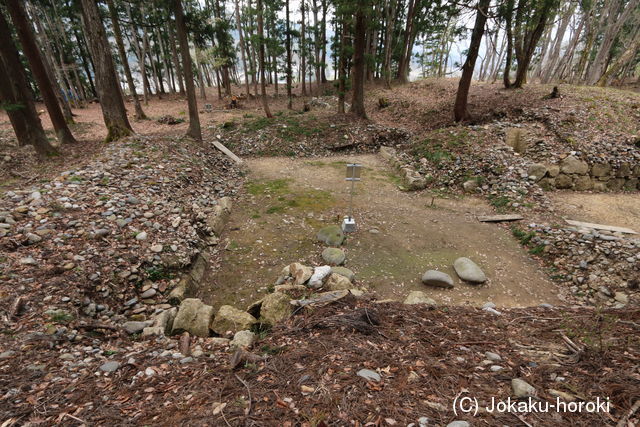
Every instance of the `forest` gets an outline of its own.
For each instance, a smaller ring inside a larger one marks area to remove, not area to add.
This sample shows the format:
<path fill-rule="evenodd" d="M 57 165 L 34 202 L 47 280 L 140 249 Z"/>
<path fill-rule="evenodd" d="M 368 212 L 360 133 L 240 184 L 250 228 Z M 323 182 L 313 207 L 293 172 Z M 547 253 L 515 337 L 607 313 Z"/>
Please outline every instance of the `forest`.
<path fill-rule="evenodd" d="M 177 93 L 186 96 L 189 107 L 189 136 L 201 138 L 197 114 L 196 96 L 206 99 L 205 87 L 216 86 L 219 98 L 240 95 L 261 98 L 265 116 L 271 117 L 266 86 L 272 86 L 274 96 L 285 92 L 290 104 L 295 87 L 301 97 L 322 93 L 328 74 L 339 96 L 338 112 L 345 112 L 345 94 L 351 93 L 350 113 L 365 119 L 364 90 L 365 82 L 407 82 L 413 65 L 422 77 L 457 74 L 461 76 L 454 109 L 456 120 L 470 119 L 467 100 L 471 79 L 503 81 L 505 88 L 521 88 L 529 79 L 601 86 L 636 78 L 640 45 L 640 4 L 636 1 L 508 1 L 504 2 L 388 1 L 303 1 L 296 5 L 279 1 L 234 2 L 206 1 L 68 1 L 6 0 L 2 12 L 3 108 L 9 115 L 20 145 L 32 145 L 42 154 L 52 155 L 57 150 L 46 139 L 36 117 L 32 99 L 42 99 L 51 117 L 59 144 L 75 142 L 67 123 L 73 123 L 73 109 L 97 99 L 101 106 L 110 141 L 132 133 L 124 104 L 124 96 L 133 100 L 136 121 L 146 118 L 143 107 L 150 97 Z M 468 47 L 461 53 L 459 40 L 469 39 Z M 235 87 L 244 87 L 241 93 L 232 94 Z"/>
<path fill-rule="evenodd" d="M 634 427 L 640 419 L 640 0 L 0 0 L 0 426 L 78 425 L 342 426 L 601 426 Z"/>

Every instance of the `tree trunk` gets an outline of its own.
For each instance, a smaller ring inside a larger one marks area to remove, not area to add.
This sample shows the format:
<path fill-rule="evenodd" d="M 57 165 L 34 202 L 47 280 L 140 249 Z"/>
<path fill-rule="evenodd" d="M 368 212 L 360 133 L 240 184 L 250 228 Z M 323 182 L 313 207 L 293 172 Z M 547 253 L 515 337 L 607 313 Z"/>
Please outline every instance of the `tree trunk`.
<path fill-rule="evenodd" d="M 411 58 L 411 49 L 413 37 L 412 38 L 413 28 L 413 24 L 416 8 L 416 0 L 409 0 L 408 10 L 404 36 L 402 47 L 402 52 L 398 64 L 397 78 L 400 82 L 404 83 L 408 82 L 408 77 L 409 65 Z"/>
<path fill-rule="evenodd" d="M 305 0 L 301 0 L 301 35 L 300 46 L 301 64 L 302 96 L 304 97 L 307 95 L 306 90 L 306 41 L 305 14 Z"/>
<path fill-rule="evenodd" d="M 541 79 L 542 83 L 548 83 L 551 79 L 560 57 L 560 53 L 563 39 L 567 28 L 575 10 L 575 5 L 570 4 L 565 12 L 559 25 L 557 33 L 555 36 L 555 40 L 548 60 L 543 72 L 541 74 Z"/>
<path fill-rule="evenodd" d="M 640 5 L 640 0 L 630 0 L 622 12 L 618 13 L 622 5 L 622 0 L 618 10 L 610 12 L 604 36 L 592 65 L 589 70 L 586 80 L 587 84 L 594 84 L 598 82 L 606 68 L 611 48 L 622 27 L 627 21 L 630 16 Z"/>
<path fill-rule="evenodd" d="M 118 19 L 118 15 L 112 0 L 106 0 L 112 22 L 114 35 L 118 49 L 119 55 L 122 63 L 130 93 L 134 104 L 135 112 L 135 119 L 140 120 L 147 119 L 139 101 L 129 65 L 122 37 L 120 26 Z"/>
<path fill-rule="evenodd" d="M 387 17 L 385 29 L 384 49 L 383 68 L 383 75 L 387 89 L 391 89 L 391 60 L 393 36 L 393 29 L 395 13 L 396 0 L 388 0 L 387 9 Z"/>
<path fill-rule="evenodd" d="M 173 2 L 178 40 L 180 45 L 180 49 L 185 75 L 185 83 L 188 103 L 189 117 L 189 127 L 186 135 L 201 142 L 202 137 L 197 105 L 195 89 L 193 79 L 193 73 L 184 18 L 181 0 L 172 0 Z"/>
<path fill-rule="evenodd" d="M 286 26 L 286 57 L 287 55 L 286 64 L 286 74 L 288 105 L 288 109 L 292 110 L 292 66 L 291 43 L 290 16 L 289 5 L 289 0 L 285 0 Z"/>
<path fill-rule="evenodd" d="M 176 71 L 176 75 L 178 82 L 179 93 L 182 95 L 185 95 L 185 89 L 183 83 L 184 76 L 183 74 L 181 65 L 178 56 L 176 46 L 173 23 L 169 22 L 168 24 L 169 42 L 171 50 L 172 60 L 174 67 Z"/>
<path fill-rule="evenodd" d="M 249 79 L 248 78 L 249 71 L 247 68 L 247 64 L 245 54 L 245 46 L 243 32 L 241 24 L 240 13 L 239 0 L 235 0 L 235 13 L 236 27 L 238 32 L 239 38 L 239 46 L 244 73 L 246 95 L 248 99 L 250 95 Z M 287 12 L 288 10 L 288 2 L 287 4 Z M 288 23 L 288 17 L 287 19 L 287 25 Z"/>
<path fill-rule="evenodd" d="M 73 115 L 71 109 L 70 104 L 65 96 L 64 96 L 61 88 L 59 82 L 62 78 L 55 66 L 55 60 L 53 64 L 50 59 L 55 59 L 52 51 L 50 43 L 45 32 L 43 31 L 41 23 L 38 17 L 37 12 L 31 3 L 28 3 L 31 9 L 31 15 L 34 21 L 36 31 L 35 35 L 39 43 L 40 48 L 44 50 L 45 54 L 41 56 L 46 71 L 50 81 L 52 82 L 54 92 L 60 106 L 61 106 L 65 121 L 69 124 L 74 123 Z"/>
<path fill-rule="evenodd" d="M 454 116 L 456 121 L 467 120 L 470 116 L 467 106 L 468 102 L 468 95 L 475 65 L 477 59 L 478 53 L 485 27 L 489 5 L 491 0 L 479 0 L 475 23 L 466 60 L 462 68 L 462 74 L 457 91 L 454 109 Z"/>
<path fill-rule="evenodd" d="M 49 77 L 42 59 L 24 9 L 20 1 L 16 0 L 7 0 L 6 3 L 18 35 L 24 55 L 27 57 L 31 70 L 39 88 L 48 112 L 58 140 L 63 144 L 71 144 L 77 142 L 68 127 L 54 91 L 53 86 Z"/>
<path fill-rule="evenodd" d="M 258 26 L 259 48 L 258 55 L 260 76 L 261 94 L 264 111 L 267 118 L 271 118 L 273 117 L 269 109 L 269 107 L 266 93 L 265 70 L 265 45 L 263 23 L 263 7 L 262 0 L 257 0 L 257 20 Z"/>
<path fill-rule="evenodd" d="M 636 35 L 635 40 L 631 41 L 631 42 L 625 51 L 618 57 L 614 63 L 610 65 L 608 69 L 602 75 L 598 81 L 597 80 L 597 85 L 602 87 L 606 85 L 610 78 L 614 76 L 630 61 L 635 57 L 637 53 L 640 49 L 640 31 Z"/>
<path fill-rule="evenodd" d="M 148 101 L 150 89 L 148 78 L 146 73 L 145 54 L 144 47 L 145 46 L 141 47 L 137 29 L 134 24 L 133 15 L 130 8 L 127 3 L 127 12 L 129 17 L 130 23 L 130 29 L 135 52 L 137 58 L 141 76 L 143 89 L 143 98 L 145 105 L 148 105 Z"/>
<path fill-rule="evenodd" d="M 17 50 L 9 32 L 9 26 L 0 8 L 0 96 L 15 133 L 19 146 L 32 145 L 40 156 L 49 156 L 58 154 L 57 149 L 50 144 L 44 131 L 29 90 L 25 73 L 19 58 Z"/>
<path fill-rule="evenodd" d="M 345 114 L 346 79 L 346 47 L 348 32 L 347 20 L 346 15 L 343 14 L 341 18 L 342 23 L 340 43 L 339 60 L 338 73 L 339 71 L 338 94 L 339 101 L 338 104 L 338 113 Z"/>
<path fill-rule="evenodd" d="M 367 28 L 365 6 L 365 0 L 358 0 L 355 13 L 354 44 L 353 69 L 353 86 L 352 103 L 350 112 L 361 118 L 366 119 L 367 117 L 364 105 L 364 94 L 365 62 L 366 34 Z"/>
<path fill-rule="evenodd" d="M 322 37 L 321 42 L 321 47 L 322 51 L 321 58 L 321 83 L 327 83 L 326 72 L 326 54 L 327 50 L 326 47 L 327 43 L 326 32 L 326 19 L 328 6 L 327 4 L 327 0 L 321 0 L 322 10 L 322 21 L 321 33 Z"/>
<path fill-rule="evenodd" d="M 130 135 L 133 131 L 127 117 L 124 102 L 122 98 L 109 45 L 96 2 L 89 0 L 81 0 L 83 14 L 85 26 L 85 30 L 94 64 L 96 76 L 96 85 L 105 123 L 108 133 L 106 140 L 108 142 Z"/>

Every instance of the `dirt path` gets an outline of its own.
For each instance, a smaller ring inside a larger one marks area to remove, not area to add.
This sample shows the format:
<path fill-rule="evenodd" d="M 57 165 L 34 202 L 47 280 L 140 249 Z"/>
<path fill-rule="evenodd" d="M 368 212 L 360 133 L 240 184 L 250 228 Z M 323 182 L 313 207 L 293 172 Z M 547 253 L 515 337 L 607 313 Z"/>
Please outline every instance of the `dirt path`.
<path fill-rule="evenodd" d="M 215 306 L 230 302 L 240 306 L 259 298 L 275 280 L 283 266 L 296 261 L 320 266 L 323 246 L 315 241 L 316 230 L 326 225 L 339 223 L 347 210 L 349 187 L 344 180 L 345 164 L 353 160 L 364 165 L 363 181 L 356 185 L 355 208 L 359 231 L 349 235 L 343 246 L 347 254 L 347 267 L 355 271 L 357 284 L 373 290 L 379 298 L 403 299 L 410 290 L 424 290 L 439 303 L 480 305 L 490 300 L 498 305 L 519 307 L 558 302 L 558 288 L 546 279 L 543 272 L 506 231 L 493 225 L 480 223 L 475 219 L 475 215 L 491 213 L 491 208 L 478 198 L 450 199 L 434 198 L 428 193 L 404 193 L 397 189 L 397 180 L 382 159 L 374 155 L 310 159 L 264 158 L 249 160 L 248 195 L 235 206 L 228 233 L 222 243 L 227 251 L 224 265 L 210 280 L 211 286 L 199 295 Z M 459 256 L 468 256 L 482 266 L 490 281 L 481 287 L 464 284 L 457 279 L 450 264 Z M 437 269 L 451 274 L 455 281 L 455 288 L 450 290 L 427 287 L 420 282 L 421 275 L 428 269 Z"/>
<path fill-rule="evenodd" d="M 628 227 L 640 233 L 640 194 L 636 193 L 621 193 L 615 194 L 597 193 L 555 192 L 549 194 L 553 201 L 557 211 L 564 217 L 568 219 L 618 226 Z"/>

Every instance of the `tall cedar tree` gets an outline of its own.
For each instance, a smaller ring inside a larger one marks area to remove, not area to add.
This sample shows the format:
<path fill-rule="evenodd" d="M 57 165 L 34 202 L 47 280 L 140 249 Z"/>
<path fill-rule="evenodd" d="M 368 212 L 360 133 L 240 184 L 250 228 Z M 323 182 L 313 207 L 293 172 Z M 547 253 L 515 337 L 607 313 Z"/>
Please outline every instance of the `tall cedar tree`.
<path fill-rule="evenodd" d="M 110 47 L 96 1 L 90 0 L 81 0 L 82 12 L 85 28 L 85 32 L 94 66 L 97 92 L 108 133 L 106 138 L 107 142 L 119 139 L 134 133 L 128 119 L 112 56 L 110 51 Z"/>
<path fill-rule="evenodd" d="M 76 142 L 68 126 L 62 111 L 52 84 L 46 69 L 25 11 L 20 0 L 6 0 L 6 5 L 15 27 L 22 47 L 22 50 L 26 57 L 45 104 L 58 139 L 63 144 L 71 144 Z"/>
<path fill-rule="evenodd" d="M 462 69 L 462 74 L 459 82 L 454 109 L 454 116 L 456 121 L 467 120 L 470 116 L 467 106 L 468 104 L 468 95 L 475 66 L 487 19 L 488 8 L 490 4 L 490 0 L 479 0 L 477 7 L 478 10 L 467 56 Z"/>
<path fill-rule="evenodd" d="M 182 5 L 181 0 L 173 0 L 174 12 L 176 20 L 176 30 L 179 43 L 185 77 L 185 83 L 187 96 L 189 115 L 189 124 L 187 136 L 199 141 L 202 140 L 202 137 L 197 105 L 195 89 L 193 78 L 193 72 L 191 59 L 190 55 Z"/>
<path fill-rule="evenodd" d="M 123 40 L 117 12 L 113 0 L 106 0 L 112 23 L 114 35 L 118 49 L 120 59 L 122 63 L 130 93 L 134 103 L 135 113 L 135 118 L 138 120 L 142 120 L 147 118 L 143 110 L 139 101 L 129 64 Z"/>
<path fill-rule="evenodd" d="M 259 58 L 260 78 L 261 90 L 261 94 L 264 111 L 267 118 L 272 118 L 273 116 L 270 111 L 267 98 L 265 76 L 265 42 L 263 24 L 263 4 L 262 0 L 257 0 L 257 11 L 258 15 L 257 17 L 259 44 L 259 53 L 258 51 Z"/>
<path fill-rule="evenodd" d="M 57 149 L 50 144 L 47 138 L 38 115 L 27 83 L 27 79 L 16 48 L 10 33 L 10 28 L 0 8 L 0 107 L 6 111 L 16 135 L 19 146 L 32 145 L 40 156 L 49 156 L 58 154 Z"/>
<path fill-rule="evenodd" d="M 353 85 L 352 103 L 350 112 L 361 118 L 367 119 L 367 117 L 364 105 L 364 96 L 365 60 L 366 36 L 367 27 L 366 16 L 366 0 L 358 0 L 355 13 L 354 44 L 353 69 Z"/>
<path fill-rule="evenodd" d="M 286 79 L 287 89 L 288 105 L 288 109 L 292 109 L 292 65 L 291 38 L 290 21 L 289 17 L 290 13 L 289 8 L 289 0 L 285 0 L 285 9 L 286 31 Z"/>

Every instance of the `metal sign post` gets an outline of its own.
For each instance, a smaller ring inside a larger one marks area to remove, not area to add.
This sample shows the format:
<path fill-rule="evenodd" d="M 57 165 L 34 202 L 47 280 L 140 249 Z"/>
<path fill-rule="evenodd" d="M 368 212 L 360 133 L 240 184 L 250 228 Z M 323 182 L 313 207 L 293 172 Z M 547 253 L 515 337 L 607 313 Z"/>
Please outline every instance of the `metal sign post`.
<path fill-rule="evenodd" d="M 346 181 L 351 181 L 350 203 L 349 206 L 349 215 L 345 217 L 342 223 L 342 230 L 345 232 L 356 232 L 356 225 L 355 220 L 353 217 L 353 204 L 354 188 L 355 182 L 361 180 L 361 171 L 362 165 L 353 163 L 354 164 L 347 164 L 346 175 Z"/>

